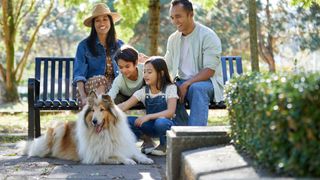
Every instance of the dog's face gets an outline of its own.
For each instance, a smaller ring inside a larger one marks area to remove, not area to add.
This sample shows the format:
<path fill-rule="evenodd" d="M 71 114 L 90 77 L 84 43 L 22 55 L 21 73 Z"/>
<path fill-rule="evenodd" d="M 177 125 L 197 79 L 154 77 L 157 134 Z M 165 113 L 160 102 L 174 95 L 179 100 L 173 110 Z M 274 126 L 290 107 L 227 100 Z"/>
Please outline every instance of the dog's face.
<path fill-rule="evenodd" d="M 103 129 L 107 129 L 115 125 L 117 121 L 117 117 L 116 116 L 112 111 L 115 105 L 109 95 L 105 95 L 105 94 L 98 97 L 95 92 L 90 92 L 90 94 L 88 98 L 88 109 L 86 110 L 85 117 L 85 122 L 88 127 L 95 128 L 96 133 L 100 133 Z"/>

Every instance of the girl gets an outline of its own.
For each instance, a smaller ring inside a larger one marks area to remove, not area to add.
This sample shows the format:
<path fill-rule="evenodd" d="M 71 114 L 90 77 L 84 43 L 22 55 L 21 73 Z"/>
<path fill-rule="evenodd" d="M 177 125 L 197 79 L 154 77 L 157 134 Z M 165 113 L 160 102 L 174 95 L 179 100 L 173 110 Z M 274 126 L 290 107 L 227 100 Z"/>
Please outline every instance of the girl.
<path fill-rule="evenodd" d="M 82 107 L 86 104 L 88 93 L 93 90 L 100 94 L 103 93 L 108 92 L 114 79 L 118 74 L 117 66 L 113 58 L 112 58 L 116 51 L 123 45 L 122 41 L 116 38 L 116 33 L 114 25 L 115 22 L 119 21 L 121 16 L 115 12 L 111 12 L 108 6 L 102 2 L 93 7 L 92 15 L 84 20 L 84 25 L 91 28 L 90 35 L 85 39 L 79 43 L 76 54 L 74 65 L 74 74 L 73 83 L 77 85 L 79 106 Z"/>
<path fill-rule="evenodd" d="M 144 134 L 155 137 L 159 137 L 160 143 L 158 147 L 151 150 L 151 154 L 156 155 L 166 155 L 166 131 L 170 129 L 172 125 L 175 125 L 175 121 L 173 119 L 175 112 L 178 98 L 177 89 L 176 85 L 172 83 L 169 75 L 167 66 L 163 58 L 155 56 L 150 58 L 146 62 L 144 66 L 144 75 L 143 77 L 145 85 L 144 87 L 134 93 L 132 97 L 126 101 L 120 104 L 119 107 L 124 111 L 129 109 L 140 101 L 145 105 L 146 109 L 146 115 L 138 118 L 136 117 L 128 117 L 129 123 L 133 131 L 138 138 Z"/>

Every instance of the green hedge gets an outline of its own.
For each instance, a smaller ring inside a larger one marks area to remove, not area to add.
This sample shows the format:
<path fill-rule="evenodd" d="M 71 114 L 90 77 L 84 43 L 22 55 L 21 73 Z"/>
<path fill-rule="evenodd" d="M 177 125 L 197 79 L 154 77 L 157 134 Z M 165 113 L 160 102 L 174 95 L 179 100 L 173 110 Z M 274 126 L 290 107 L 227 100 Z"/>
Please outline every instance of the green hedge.
<path fill-rule="evenodd" d="M 236 146 L 242 148 L 252 156 L 259 162 L 277 172 L 293 176 L 320 177 L 320 74 L 269 74 L 249 73 L 232 79 L 226 87 L 226 102 L 228 107 L 232 132 L 232 137 Z"/>

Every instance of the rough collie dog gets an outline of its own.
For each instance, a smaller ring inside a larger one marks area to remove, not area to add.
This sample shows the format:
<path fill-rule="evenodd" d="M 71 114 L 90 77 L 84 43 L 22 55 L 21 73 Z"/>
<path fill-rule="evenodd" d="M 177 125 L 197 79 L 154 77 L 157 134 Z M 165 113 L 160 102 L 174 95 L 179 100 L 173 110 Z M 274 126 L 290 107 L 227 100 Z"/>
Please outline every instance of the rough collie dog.
<path fill-rule="evenodd" d="M 29 156 L 52 157 L 69 160 L 80 161 L 86 164 L 95 164 L 99 163 L 114 164 L 130 164 L 132 165 L 137 163 L 152 164 L 153 160 L 147 157 L 139 151 L 135 144 L 135 137 L 128 125 L 126 115 L 116 106 L 108 95 L 100 95 L 99 97 L 93 92 L 91 92 L 88 98 L 88 103 L 79 114 L 79 116 L 76 122 L 62 122 L 54 124 L 51 128 L 48 128 L 47 133 L 37 138 L 33 141 L 30 141 L 25 144 L 23 152 Z"/>

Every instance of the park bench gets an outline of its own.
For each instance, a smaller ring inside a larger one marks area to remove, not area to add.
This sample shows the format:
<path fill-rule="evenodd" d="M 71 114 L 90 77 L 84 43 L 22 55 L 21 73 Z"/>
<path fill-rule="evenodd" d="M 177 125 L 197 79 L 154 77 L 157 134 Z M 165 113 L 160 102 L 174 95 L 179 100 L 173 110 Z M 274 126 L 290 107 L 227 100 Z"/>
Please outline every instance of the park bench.
<path fill-rule="evenodd" d="M 41 57 L 37 57 L 35 60 L 35 78 L 28 78 L 28 139 L 32 139 L 41 135 L 40 126 L 40 110 L 46 110 L 50 111 L 55 110 L 79 110 L 76 97 L 76 86 L 72 84 L 73 74 L 73 66 L 74 58 Z M 242 66 L 241 57 L 237 56 L 225 56 L 221 57 L 224 83 L 231 77 L 234 75 L 235 71 L 239 74 L 243 73 Z M 210 109 L 225 108 L 225 106 L 217 106 L 216 103 L 211 103 L 209 107 Z M 144 107 L 137 107 L 134 109 L 140 109 Z M 236 66 L 236 69 L 233 67 Z"/>

